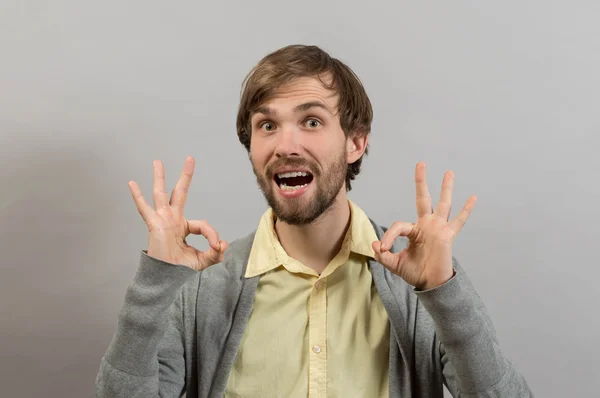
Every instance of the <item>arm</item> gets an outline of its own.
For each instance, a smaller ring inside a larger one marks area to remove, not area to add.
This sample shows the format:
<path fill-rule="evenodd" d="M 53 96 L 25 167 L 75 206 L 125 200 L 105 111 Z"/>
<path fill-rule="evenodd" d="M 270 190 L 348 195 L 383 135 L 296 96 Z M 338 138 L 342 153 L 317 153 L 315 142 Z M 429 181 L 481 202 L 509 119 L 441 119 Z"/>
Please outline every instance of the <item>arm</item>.
<path fill-rule="evenodd" d="M 197 273 L 186 266 L 167 263 L 149 256 L 143 250 L 137 273 L 125 296 L 125 301 L 119 313 L 117 330 L 103 359 L 95 383 L 95 397 L 130 397 L 180 397 L 185 390 L 185 364 L 183 334 L 183 318 L 181 308 L 181 287 Z"/>
<path fill-rule="evenodd" d="M 439 340 L 444 382 L 454 397 L 532 397 L 533 395 L 523 377 L 502 353 L 497 338 L 494 326 L 481 300 L 464 271 L 453 257 L 453 266 L 456 273 L 448 282 L 435 288 L 424 291 L 414 290 L 419 299 L 434 321 L 437 336 Z"/>
<path fill-rule="evenodd" d="M 153 161 L 154 175 L 153 199 L 156 209 L 147 203 L 138 185 L 133 180 L 128 183 L 135 204 L 149 231 L 148 250 L 142 252 L 138 271 L 127 291 L 124 304 L 119 314 L 117 331 L 102 361 L 95 385 L 96 398 L 107 397 L 143 398 L 181 396 L 185 390 L 186 375 L 183 307 L 186 301 L 182 294 L 182 287 L 203 269 L 222 261 L 228 243 L 220 240 L 217 233 L 205 220 L 186 220 L 183 213 L 195 165 L 194 159 L 188 155 L 179 179 L 169 200 L 165 185 L 164 168 L 161 161 Z M 206 251 L 200 251 L 186 243 L 186 237 L 191 234 L 207 237 L 210 248 Z"/>
<path fill-rule="evenodd" d="M 500 397 L 526 397 L 532 395 L 526 383 L 500 351 L 493 325 L 481 301 L 464 272 L 452 255 L 452 246 L 455 239 L 464 226 L 477 200 L 477 196 L 471 196 L 454 219 L 450 220 L 454 174 L 451 170 L 444 174 L 439 202 L 434 210 L 426 179 L 426 165 L 420 161 L 415 168 L 416 200 L 418 218 L 416 223 L 396 222 L 386 231 L 380 241 L 373 242 L 372 246 L 375 252 L 375 259 L 415 288 L 418 296 L 424 307 L 432 317 L 440 343 L 440 353 L 444 380 L 455 396 Z M 408 237 L 409 245 L 398 253 L 389 252 L 398 236 Z"/>

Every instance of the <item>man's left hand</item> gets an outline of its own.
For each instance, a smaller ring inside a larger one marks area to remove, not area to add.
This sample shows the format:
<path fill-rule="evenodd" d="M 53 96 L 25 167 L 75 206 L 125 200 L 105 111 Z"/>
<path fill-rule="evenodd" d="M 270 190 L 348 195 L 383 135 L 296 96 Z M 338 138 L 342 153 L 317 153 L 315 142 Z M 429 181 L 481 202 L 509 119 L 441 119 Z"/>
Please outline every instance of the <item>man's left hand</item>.
<path fill-rule="evenodd" d="M 439 202 L 434 211 L 426 180 L 426 164 L 420 161 L 416 166 L 415 174 L 417 211 L 418 219 L 416 223 L 400 222 L 394 222 L 379 241 L 372 242 L 372 246 L 375 252 L 375 259 L 391 271 L 419 290 L 426 290 L 442 285 L 453 277 L 452 254 L 452 243 L 465 224 L 477 200 L 477 196 L 471 196 L 455 219 L 448 221 L 450 216 L 454 173 L 450 170 L 445 173 Z M 396 254 L 389 251 L 394 241 L 398 236 L 408 237 L 409 242 L 408 247 Z"/>

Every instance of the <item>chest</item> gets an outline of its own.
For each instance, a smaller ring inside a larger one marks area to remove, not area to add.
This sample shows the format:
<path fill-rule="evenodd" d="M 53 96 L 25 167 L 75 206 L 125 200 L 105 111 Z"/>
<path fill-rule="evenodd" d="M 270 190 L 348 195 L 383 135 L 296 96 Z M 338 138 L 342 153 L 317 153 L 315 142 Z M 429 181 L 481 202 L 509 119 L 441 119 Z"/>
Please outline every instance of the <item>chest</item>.
<path fill-rule="evenodd" d="M 263 385 L 284 395 L 295 394 L 314 396 L 326 396 L 328 392 L 336 391 L 344 396 L 343 391 L 368 391 L 371 396 L 378 396 L 387 386 L 389 347 L 389 319 L 366 266 L 359 264 L 346 265 L 325 278 L 289 272 L 281 267 L 260 277 L 253 305 L 228 382 L 227 392 L 242 395 L 261 390 Z"/>

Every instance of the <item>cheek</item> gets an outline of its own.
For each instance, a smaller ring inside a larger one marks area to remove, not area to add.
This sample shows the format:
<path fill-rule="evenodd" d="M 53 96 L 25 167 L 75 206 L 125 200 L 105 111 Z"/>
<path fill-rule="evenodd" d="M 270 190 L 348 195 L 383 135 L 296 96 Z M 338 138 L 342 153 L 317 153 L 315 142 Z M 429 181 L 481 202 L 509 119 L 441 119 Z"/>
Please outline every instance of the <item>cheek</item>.
<path fill-rule="evenodd" d="M 255 147 L 251 146 L 250 160 L 254 168 L 262 172 L 268 160 L 268 156 L 263 149 L 262 151 L 259 145 Z"/>
<path fill-rule="evenodd" d="M 252 163 L 258 166 L 262 166 L 266 165 L 274 154 L 274 149 L 273 144 L 270 140 L 266 140 L 261 137 L 257 137 L 251 141 L 250 150 L 250 155 Z"/>
<path fill-rule="evenodd" d="M 260 168 L 260 160 L 259 158 L 254 151 L 251 151 L 250 154 L 250 158 L 252 165 L 256 168 Z"/>
<path fill-rule="evenodd" d="M 329 167 L 340 162 L 342 157 L 346 161 L 348 156 L 347 155 L 345 144 L 343 146 L 339 143 L 335 143 L 335 145 L 330 145 L 327 149 L 321 148 L 319 151 L 319 158 Z"/>

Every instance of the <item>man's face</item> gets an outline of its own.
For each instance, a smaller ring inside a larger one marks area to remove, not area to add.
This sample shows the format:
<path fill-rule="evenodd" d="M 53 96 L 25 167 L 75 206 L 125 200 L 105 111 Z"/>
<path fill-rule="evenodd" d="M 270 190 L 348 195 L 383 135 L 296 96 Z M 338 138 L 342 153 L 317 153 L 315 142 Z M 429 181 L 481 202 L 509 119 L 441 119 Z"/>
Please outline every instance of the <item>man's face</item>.
<path fill-rule="evenodd" d="M 251 115 L 252 134 L 251 139 L 250 157 L 255 175 L 268 203 L 278 219 L 289 224 L 299 225 L 311 223 L 331 206 L 342 189 L 345 191 L 345 178 L 349 162 L 347 146 L 352 142 L 345 137 L 337 113 L 337 95 L 322 86 L 321 82 L 313 78 L 298 78 L 279 89 L 274 97 L 265 103 Z"/>

